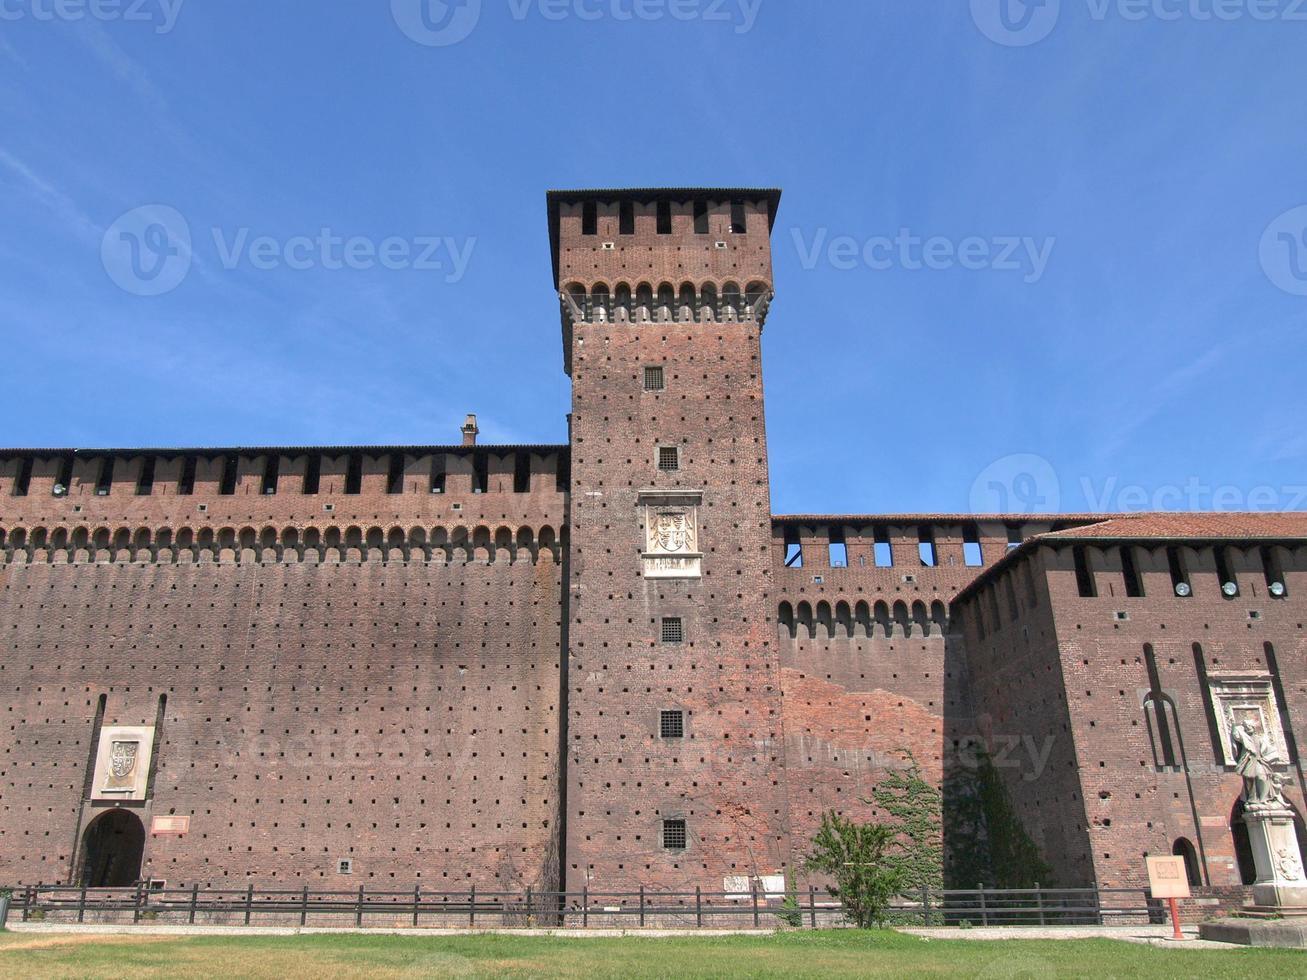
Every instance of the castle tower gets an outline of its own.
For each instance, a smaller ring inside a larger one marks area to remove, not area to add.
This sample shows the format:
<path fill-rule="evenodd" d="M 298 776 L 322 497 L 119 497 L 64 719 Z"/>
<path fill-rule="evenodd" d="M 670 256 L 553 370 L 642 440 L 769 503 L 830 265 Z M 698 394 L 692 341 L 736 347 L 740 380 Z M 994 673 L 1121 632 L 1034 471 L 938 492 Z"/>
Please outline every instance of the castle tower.
<path fill-rule="evenodd" d="M 771 522 L 761 363 L 761 333 L 772 291 L 770 236 L 780 192 L 754 189 L 555 191 L 548 196 L 555 280 L 562 304 L 565 365 L 573 385 L 570 567 L 567 584 L 568 655 L 563 681 L 567 694 L 565 882 L 569 889 L 622 890 L 639 884 L 666 889 L 748 887 L 747 878 L 780 873 L 788 857 L 778 663 L 769 615 Z"/>

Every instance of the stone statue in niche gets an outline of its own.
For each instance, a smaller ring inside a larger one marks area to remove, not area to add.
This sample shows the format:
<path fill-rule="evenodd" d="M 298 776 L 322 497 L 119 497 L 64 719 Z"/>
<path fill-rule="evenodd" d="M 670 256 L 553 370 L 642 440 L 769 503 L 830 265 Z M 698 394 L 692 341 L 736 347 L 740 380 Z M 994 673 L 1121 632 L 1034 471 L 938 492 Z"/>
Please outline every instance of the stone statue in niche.
<path fill-rule="evenodd" d="M 1267 733 L 1258 731 L 1257 719 L 1249 712 L 1241 718 L 1231 715 L 1228 722 L 1231 742 L 1237 754 L 1235 770 L 1244 780 L 1243 799 L 1246 809 L 1282 809 L 1287 806 L 1282 790 L 1283 778 L 1271 768 L 1280 761 L 1273 742 Z"/>

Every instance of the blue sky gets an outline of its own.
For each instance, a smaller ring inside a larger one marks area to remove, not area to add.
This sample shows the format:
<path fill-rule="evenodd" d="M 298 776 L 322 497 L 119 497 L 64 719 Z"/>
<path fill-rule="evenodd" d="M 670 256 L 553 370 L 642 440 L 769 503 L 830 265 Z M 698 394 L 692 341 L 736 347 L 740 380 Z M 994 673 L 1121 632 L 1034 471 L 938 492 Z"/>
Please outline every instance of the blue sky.
<path fill-rule="evenodd" d="M 73 0 L 0 0 L 0 325 L 9 367 L 0 443 L 17 446 L 452 443 L 465 412 L 478 412 L 485 442 L 564 442 L 568 394 L 549 267 L 544 192 L 553 186 L 778 185 L 785 192 L 774 234 L 777 295 L 763 338 L 774 510 L 779 513 L 1018 509 L 1307 508 L 1303 375 L 1307 295 L 1307 102 L 1302 99 L 1307 3 L 1215 0 L 1063 0 L 1023 9 L 1020 0 L 481 0 L 457 10 L 419 0 L 331 4 L 313 0 L 142 0 L 96 9 Z M 181 278 L 158 296 L 122 286 L 122 235 L 177 221 L 190 232 Z M 350 238 L 363 242 L 350 262 L 336 262 Z M 304 245 L 325 229 L 342 244 Z"/>

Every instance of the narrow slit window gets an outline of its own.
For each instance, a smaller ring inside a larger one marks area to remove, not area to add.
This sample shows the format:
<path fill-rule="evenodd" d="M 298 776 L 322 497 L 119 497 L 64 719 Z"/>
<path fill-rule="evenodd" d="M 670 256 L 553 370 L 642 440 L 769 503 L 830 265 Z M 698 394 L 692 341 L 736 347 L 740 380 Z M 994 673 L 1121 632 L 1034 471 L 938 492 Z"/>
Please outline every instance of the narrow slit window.
<path fill-rule="evenodd" d="M 70 456 L 66 456 L 61 459 L 56 479 L 56 485 L 55 489 L 56 493 L 60 493 L 67 494 L 71 488 L 74 466 L 74 459 Z"/>
<path fill-rule="evenodd" d="M 624 235 L 633 235 L 635 232 L 635 220 L 634 203 L 630 201 L 623 201 L 619 207 L 619 234 Z"/>
<path fill-rule="evenodd" d="M 745 204 L 742 200 L 733 200 L 731 203 L 731 234 L 745 234 L 747 229 L 747 222 Z"/>
<path fill-rule="evenodd" d="M 360 454 L 354 453 L 349 455 L 344 489 L 344 493 L 348 495 L 357 495 L 361 493 L 362 471 L 362 459 Z"/>
<path fill-rule="evenodd" d="M 656 206 L 656 232 L 660 235 L 670 235 L 672 232 L 672 223 L 671 204 L 667 201 L 659 201 Z"/>
<path fill-rule="evenodd" d="M 318 454 L 312 454 L 307 457 L 303 489 L 304 495 L 315 495 L 319 493 L 320 486 L 322 457 Z"/>
<path fill-rule="evenodd" d="M 101 496 L 106 496 L 110 494 L 112 487 L 114 471 L 114 460 L 110 457 L 102 460 L 100 469 L 95 488 L 96 495 Z"/>
<path fill-rule="evenodd" d="M 14 484 L 13 495 L 20 497 L 27 496 L 29 492 L 33 466 L 33 460 L 29 457 L 21 459 L 19 470 Z"/>
<path fill-rule="evenodd" d="M 594 202 L 585 202 L 582 206 L 582 235 L 587 236 L 593 236 L 597 234 L 597 204 Z"/>
<path fill-rule="evenodd" d="M 1287 587 L 1283 571 L 1276 553 L 1272 548 L 1266 547 L 1259 550 L 1266 586 L 1271 595 L 1277 598 L 1283 598 L 1287 593 Z"/>
<path fill-rule="evenodd" d="M 660 447 L 658 451 L 658 467 L 660 471 L 669 472 L 679 470 L 679 447 Z"/>
<path fill-rule="evenodd" d="M 1167 553 L 1168 567 L 1172 582 L 1173 589 L 1176 595 L 1182 597 L 1187 597 L 1192 593 L 1188 580 L 1182 557 L 1178 548 L 1174 547 L 1167 547 Z"/>
<path fill-rule="evenodd" d="M 1144 597 L 1144 591 L 1141 578 L 1138 573 L 1137 567 L 1134 560 L 1133 548 L 1127 546 L 1120 549 L 1120 555 L 1126 592 L 1127 597 Z"/>
<path fill-rule="evenodd" d="M 661 391 L 665 390 L 664 370 L 662 366 L 646 366 L 644 369 L 644 389 L 647 391 Z"/>
<path fill-rule="evenodd" d="M 797 527 L 786 527 L 784 533 L 784 542 L 785 550 L 784 563 L 785 567 L 803 568 L 803 556 L 802 545 Z"/>
<path fill-rule="evenodd" d="M 431 468 L 430 479 L 430 493 L 435 494 L 442 494 L 445 492 L 446 480 L 446 473 L 445 460 L 443 456 L 433 457 Z"/>
<path fill-rule="evenodd" d="M 1073 550 L 1073 560 L 1079 597 L 1096 597 L 1096 591 L 1094 577 L 1089 567 L 1087 556 L 1084 549 L 1076 546 Z"/>
<path fill-rule="evenodd" d="M 187 456 L 184 460 L 177 490 L 178 495 L 185 496 L 193 495 L 195 486 L 197 467 L 197 458 L 193 456 Z"/>
<path fill-rule="evenodd" d="M 708 234 L 709 230 L 708 207 L 707 203 L 703 201 L 696 201 L 693 205 L 694 234 Z"/>
<path fill-rule="evenodd" d="M 528 452 L 519 451 L 515 454 L 514 463 L 514 493 L 528 493 L 530 489 L 531 478 L 530 456 Z"/>
<path fill-rule="evenodd" d="M 964 526 L 963 533 L 964 564 L 969 567 L 979 567 L 983 565 L 983 554 L 980 542 L 978 527 L 973 524 Z"/>
<path fill-rule="evenodd" d="M 1239 593 L 1237 579 L 1231 571 L 1226 548 L 1218 545 L 1213 550 L 1219 585 L 1223 595 L 1227 598 L 1235 598 Z"/>
<path fill-rule="evenodd" d="M 482 452 L 476 452 L 473 458 L 473 494 L 482 494 L 487 492 L 489 479 L 488 472 L 488 455 Z"/>
<path fill-rule="evenodd" d="M 875 566 L 883 568 L 893 567 L 893 554 L 886 527 L 876 527 L 873 533 L 873 549 Z"/>
<path fill-rule="evenodd" d="M 136 490 L 137 496 L 152 496 L 155 480 L 156 459 L 151 456 L 143 460 Z"/>
<path fill-rule="evenodd" d="M 275 495 L 278 491 L 280 467 L 280 457 L 274 454 L 267 457 L 265 464 L 261 490 L 263 495 Z"/>
<path fill-rule="evenodd" d="M 219 491 L 221 495 L 234 495 L 236 487 L 238 474 L 238 459 L 234 456 L 228 456 L 224 459 Z"/>
<path fill-rule="evenodd" d="M 683 618 L 678 617 L 662 617 L 661 622 L 661 642 L 665 644 L 681 644 L 684 639 L 684 633 Z"/>
<path fill-rule="evenodd" d="M 918 527 L 919 553 L 921 564 L 926 567 L 935 567 L 938 563 L 938 556 L 932 530 L 929 526 L 923 525 Z"/>
<path fill-rule="evenodd" d="M 660 714 L 660 737 L 666 739 L 680 739 L 684 737 L 684 719 L 682 710 L 663 710 Z"/>
<path fill-rule="evenodd" d="M 832 529 L 830 533 L 828 551 L 829 564 L 831 568 L 848 568 L 847 546 L 844 535 L 843 529 Z"/>
<path fill-rule="evenodd" d="M 405 460 L 403 454 L 393 453 L 389 456 L 387 480 L 387 494 L 396 495 L 403 493 L 404 469 Z"/>

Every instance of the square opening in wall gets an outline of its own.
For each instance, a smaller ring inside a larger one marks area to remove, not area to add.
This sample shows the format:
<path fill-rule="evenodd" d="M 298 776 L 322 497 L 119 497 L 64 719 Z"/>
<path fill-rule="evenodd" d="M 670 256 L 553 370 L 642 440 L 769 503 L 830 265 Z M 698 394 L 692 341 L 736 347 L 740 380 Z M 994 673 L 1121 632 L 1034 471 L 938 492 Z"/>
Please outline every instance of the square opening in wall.
<path fill-rule="evenodd" d="M 679 447 L 659 447 L 658 454 L 658 467 L 660 471 L 668 472 L 679 470 Z"/>
<path fill-rule="evenodd" d="M 662 366 L 646 366 L 644 369 L 644 389 L 647 391 L 663 391 L 665 386 L 664 377 L 664 371 Z"/>
<path fill-rule="evenodd" d="M 679 644 L 684 640 L 683 621 L 681 617 L 663 617 L 661 623 L 661 639 L 664 644 Z"/>
<path fill-rule="evenodd" d="M 341 859 L 337 861 L 337 873 L 341 875 L 351 875 L 353 872 L 353 864 L 352 859 Z"/>
<path fill-rule="evenodd" d="M 665 739 L 679 739 L 684 737 L 684 725 L 683 712 L 679 710 L 663 710 L 660 714 L 660 736 Z"/>
<path fill-rule="evenodd" d="M 670 850 L 684 850 L 687 845 L 687 832 L 686 821 L 682 819 L 663 820 L 663 848 Z"/>

